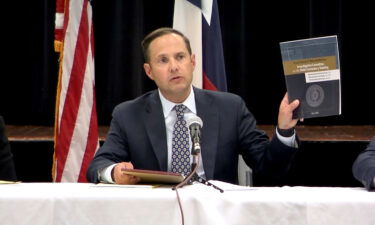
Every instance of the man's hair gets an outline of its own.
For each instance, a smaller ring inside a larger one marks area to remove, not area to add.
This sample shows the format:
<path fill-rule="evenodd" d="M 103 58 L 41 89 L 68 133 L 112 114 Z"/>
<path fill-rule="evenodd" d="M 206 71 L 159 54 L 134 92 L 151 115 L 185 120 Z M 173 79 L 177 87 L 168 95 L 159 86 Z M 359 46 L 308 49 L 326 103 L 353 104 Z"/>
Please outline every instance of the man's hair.
<path fill-rule="evenodd" d="M 176 34 L 182 37 L 185 43 L 187 49 L 190 55 L 192 54 L 190 43 L 189 39 L 182 33 L 179 31 L 172 28 L 164 27 L 155 30 L 148 34 L 143 40 L 141 44 L 145 62 L 148 63 L 149 63 L 150 59 L 149 52 L 149 47 L 152 41 L 159 37 L 169 34 Z"/>

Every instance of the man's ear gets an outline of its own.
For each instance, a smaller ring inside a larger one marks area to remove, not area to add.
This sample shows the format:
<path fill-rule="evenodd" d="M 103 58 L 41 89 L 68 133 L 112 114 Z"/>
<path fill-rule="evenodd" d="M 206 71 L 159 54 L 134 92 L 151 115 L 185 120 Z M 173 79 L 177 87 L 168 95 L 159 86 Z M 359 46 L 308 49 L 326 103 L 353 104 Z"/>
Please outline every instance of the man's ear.
<path fill-rule="evenodd" d="M 195 54 L 192 54 L 191 56 L 191 60 L 193 67 L 194 69 L 196 65 L 196 63 Z"/>
<path fill-rule="evenodd" d="M 143 65 L 146 75 L 152 80 L 154 80 L 152 74 L 151 67 L 149 63 L 144 63 Z"/>

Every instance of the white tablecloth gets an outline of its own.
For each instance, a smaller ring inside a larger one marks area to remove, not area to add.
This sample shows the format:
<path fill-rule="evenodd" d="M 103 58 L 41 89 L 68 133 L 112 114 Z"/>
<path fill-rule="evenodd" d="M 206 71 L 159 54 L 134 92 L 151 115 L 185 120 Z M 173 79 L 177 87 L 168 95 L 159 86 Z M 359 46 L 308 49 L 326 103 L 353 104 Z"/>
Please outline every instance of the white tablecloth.
<path fill-rule="evenodd" d="M 182 203 L 186 225 L 226 224 L 253 224 L 260 225 L 264 224 L 307 225 L 343 224 L 358 225 L 375 225 L 375 192 L 368 192 L 362 188 L 284 187 L 236 189 L 229 185 L 218 182 L 217 185 L 226 189 L 223 194 L 211 187 L 200 184 L 186 186 L 178 190 Z M 167 187 L 150 188 L 149 186 L 139 187 L 103 186 L 85 183 L 20 183 L 16 184 L 0 184 L 0 225 L 16 225 L 20 224 L 41 225 L 45 224 L 62 225 L 70 224 L 75 225 L 89 225 L 93 224 L 104 225 L 129 224 L 156 225 L 181 224 L 181 217 L 175 191 Z"/>

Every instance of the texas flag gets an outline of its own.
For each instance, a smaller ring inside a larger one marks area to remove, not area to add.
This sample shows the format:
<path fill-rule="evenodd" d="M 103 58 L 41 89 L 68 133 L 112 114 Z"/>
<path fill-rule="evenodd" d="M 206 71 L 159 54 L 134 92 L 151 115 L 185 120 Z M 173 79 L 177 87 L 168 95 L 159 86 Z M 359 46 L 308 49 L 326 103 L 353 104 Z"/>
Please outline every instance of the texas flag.
<path fill-rule="evenodd" d="M 190 40 L 193 53 L 196 55 L 196 67 L 193 78 L 193 85 L 200 88 L 213 90 L 226 91 L 227 89 L 225 68 L 223 51 L 220 25 L 217 2 L 216 0 L 175 0 L 173 26 L 176 29 L 184 33 Z"/>

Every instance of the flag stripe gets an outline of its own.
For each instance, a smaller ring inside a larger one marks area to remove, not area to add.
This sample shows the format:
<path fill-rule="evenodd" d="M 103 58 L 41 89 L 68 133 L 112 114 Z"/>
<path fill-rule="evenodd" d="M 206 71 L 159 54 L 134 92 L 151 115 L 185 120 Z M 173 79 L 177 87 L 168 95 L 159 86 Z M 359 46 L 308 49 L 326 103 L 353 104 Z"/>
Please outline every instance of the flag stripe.
<path fill-rule="evenodd" d="M 212 90 L 227 91 L 226 77 L 224 61 L 224 56 L 222 44 L 221 31 L 219 19 L 218 8 L 216 0 L 213 0 L 210 11 L 211 13 L 210 21 L 204 20 L 202 24 L 203 52 L 203 70 L 207 77 L 207 81 L 209 80 L 216 88 Z M 208 84 L 203 84 L 206 86 L 211 86 Z"/>
<path fill-rule="evenodd" d="M 76 17 L 81 18 L 82 15 L 83 3 L 86 0 L 77 0 L 79 1 L 73 0 L 74 1 L 67 0 L 65 12 L 64 23 L 64 30 L 63 32 L 64 36 L 63 41 L 64 43 L 62 65 L 61 88 L 60 99 L 59 112 L 59 124 L 61 124 L 61 118 L 63 114 L 63 108 L 65 105 L 65 99 L 67 96 L 68 90 L 70 83 L 70 81 L 74 59 L 76 52 L 76 47 L 78 38 L 79 28 L 80 23 L 76 21 Z M 72 17 L 69 16 L 72 15 Z"/>
<path fill-rule="evenodd" d="M 173 27 L 178 30 L 182 32 L 190 41 L 191 46 L 192 50 L 195 55 L 196 63 L 194 72 L 193 77 L 193 84 L 195 87 L 202 88 L 203 81 L 202 80 L 202 20 L 201 11 L 200 7 L 196 6 L 201 4 L 194 1 L 194 4 L 188 1 L 184 0 L 175 0 L 174 12 Z"/>
<path fill-rule="evenodd" d="M 62 69 L 60 85 L 58 96 L 59 101 L 58 114 L 56 117 L 57 123 L 55 146 L 55 169 L 54 182 L 86 182 L 85 174 L 89 163 L 93 157 L 99 146 L 98 138 L 96 108 L 95 97 L 94 67 L 93 46 L 93 32 L 91 19 L 92 13 L 91 8 L 88 4 L 88 0 L 80 0 L 70 1 L 68 0 L 65 6 L 63 51 L 62 63 Z"/>
<path fill-rule="evenodd" d="M 80 171 L 79 170 L 78 182 L 85 182 L 86 180 L 86 170 L 88 167 L 91 160 L 94 156 L 95 152 L 99 147 L 98 135 L 98 131 L 97 118 L 95 110 L 96 108 L 96 104 L 94 100 L 93 104 L 90 121 L 90 127 L 87 140 L 88 140 L 83 158 L 83 160 L 81 164 L 82 165 Z M 95 99 L 95 95 L 94 93 L 94 97 Z"/>
<path fill-rule="evenodd" d="M 64 168 L 65 166 L 67 156 L 69 152 L 69 147 L 71 143 L 73 133 L 76 122 L 80 101 L 83 83 L 85 68 L 87 67 L 81 63 L 86 62 L 87 58 L 88 43 L 87 37 L 84 32 L 87 31 L 87 14 L 85 10 L 85 5 L 87 4 L 87 0 L 83 2 L 83 7 L 81 7 L 81 20 L 79 24 L 78 35 L 74 55 L 74 59 L 72 63 L 72 67 L 71 72 L 69 78 L 69 83 L 65 97 L 63 107 L 60 123 L 60 128 L 59 132 L 57 145 L 56 147 L 59 160 L 58 163 L 58 168 Z M 56 179 L 57 182 L 61 182 L 62 172 L 58 170 L 58 175 Z M 67 59 L 69 55 L 64 54 L 64 59 Z M 64 62 L 63 64 L 63 69 L 66 68 Z M 70 71 L 65 70 L 66 74 Z M 65 48 L 70 46 L 65 45 L 64 50 Z M 64 60 L 65 63 L 69 60 Z M 64 43 L 67 43 L 65 39 Z M 65 54 L 68 51 L 64 51 Z"/>
<path fill-rule="evenodd" d="M 193 81 L 193 85 L 200 88 L 215 90 L 226 91 L 227 89 L 225 68 L 220 25 L 217 2 L 216 0 L 175 0 L 175 6 L 173 26 L 176 29 L 181 31 L 191 40 L 193 40 L 191 46 L 194 54 L 196 52 L 196 59 L 197 63 L 194 74 Z M 194 81 L 199 80 L 199 83 Z"/>
<path fill-rule="evenodd" d="M 68 93 L 72 93 L 76 95 L 74 101 L 79 98 L 77 115 L 68 154 L 65 162 L 63 174 L 65 174 L 64 179 L 60 180 L 64 182 L 77 178 L 81 167 L 83 158 L 85 153 L 84 149 L 86 149 L 91 115 L 91 108 L 93 99 L 92 89 L 93 79 L 90 75 L 92 73 L 90 70 L 92 62 L 91 57 L 88 56 L 91 52 L 89 37 L 89 25 L 87 11 L 87 7 L 84 5 L 81 18 L 76 48 L 74 63 L 72 69 L 70 81 L 77 84 L 77 87 L 74 87 L 76 93 L 67 91 Z M 79 78 L 79 82 L 72 80 L 73 76 Z M 66 102 L 64 107 L 72 107 L 70 103 Z M 79 88 L 79 86 L 82 78 L 83 82 Z"/>
<path fill-rule="evenodd" d="M 96 100 L 95 89 L 95 80 L 93 76 L 92 79 L 92 99 L 94 100 L 92 104 L 92 107 L 90 119 L 89 131 L 87 140 L 88 140 L 82 162 L 80 172 L 79 170 L 78 182 L 85 182 L 87 181 L 86 177 L 86 173 L 87 169 L 88 168 L 92 158 L 94 157 L 96 151 L 100 146 L 98 138 L 99 137 L 98 130 L 97 118 L 96 109 L 96 103 L 95 98 Z M 90 62 L 92 62 L 92 65 L 87 68 L 94 70 L 94 37 L 92 21 L 89 20 L 89 23 L 91 23 L 89 27 L 91 27 L 90 34 L 90 42 L 91 58 Z M 91 11 L 92 10 L 88 11 L 89 15 L 89 18 L 91 18 Z M 90 74 L 95 74 L 94 71 L 90 71 Z"/>
<path fill-rule="evenodd" d="M 216 86 L 212 83 L 205 73 L 203 73 L 203 89 L 213 90 L 217 91 L 218 90 Z"/>
<path fill-rule="evenodd" d="M 73 179 L 76 179 L 79 175 L 84 157 L 85 153 L 85 149 L 87 149 L 91 121 L 91 116 L 93 108 L 93 101 L 94 97 L 93 92 L 93 77 L 89 75 L 94 73 L 90 70 L 93 68 L 93 62 L 89 59 L 92 57 L 87 57 L 87 61 L 85 73 L 83 77 L 84 80 L 80 100 L 80 104 L 77 116 L 70 146 L 70 150 L 68 154 L 64 168 L 63 174 L 65 174 L 64 178 L 60 181 L 66 182 Z M 91 49 L 88 52 L 89 56 L 91 53 Z"/>

